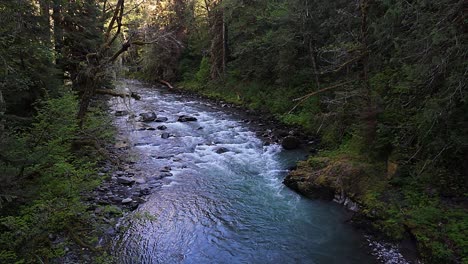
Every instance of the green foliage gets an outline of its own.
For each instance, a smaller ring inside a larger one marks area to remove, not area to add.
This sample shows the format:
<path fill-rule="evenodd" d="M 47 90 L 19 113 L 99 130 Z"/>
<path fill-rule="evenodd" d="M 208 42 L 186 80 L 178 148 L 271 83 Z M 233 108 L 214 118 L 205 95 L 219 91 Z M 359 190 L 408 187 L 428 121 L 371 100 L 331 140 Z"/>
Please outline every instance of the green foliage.
<path fill-rule="evenodd" d="M 466 256 L 467 253 L 466 248 L 468 241 L 466 234 L 468 226 L 468 218 L 464 209 L 456 207 L 452 208 L 448 208 L 442 204 L 435 198 L 426 195 L 419 190 L 405 187 L 406 196 L 397 201 L 393 200 L 389 203 L 383 204 L 379 201 L 381 197 L 376 199 L 372 202 L 369 198 L 365 199 L 366 213 L 372 212 L 376 219 L 374 222 L 376 227 L 382 230 L 390 237 L 396 239 L 401 239 L 408 231 L 415 237 L 418 242 L 419 247 L 424 257 L 434 263 L 439 263 L 458 262 L 457 256 Z M 387 190 L 386 197 L 390 194 Z"/>
<path fill-rule="evenodd" d="M 59 83 L 55 76 L 57 72 L 52 63 L 53 53 L 49 46 L 43 40 L 47 34 L 42 26 L 41 19 L 32 2 L 24 0 L 17 1 L 9 0 L 5 0 L 0 3 L 0 22 L 2 26 L 0 29 L 0 91 L 2 92 L 6 102 L 7 113 L 22 116 L 29 116 L 33 111 L 32 105 L 40 96 L 47 93 L 53 96 L 57 94 Z"/>
<path fill-rule="evenodd" d="M 209 60 L 207 57 L 203 57 L 203 58 L 200 63 L 199 69 L 195 75 L 195 79 L 198 83 L 201 87 L 202 86 L 209 80 L 210 74 L 210 65 Z"/>
<path fill-rule="evenodd" d="M 78 152 L 73 152 L 73 142 L 91 131 L 97 132 L 98 123 L 103 124 L 92 117 L 83 130 L 79 130 L 77 126 L 76 115 L 78 104 L 76 96 L 66 91 L 61 97 L 45 100 L 39 103 L 35 121 L 29 130 L 16 135 L 12 135 L 14 144 L 8 145 L 3 154 L 10 159 L 18 159 L 23 169 L 15 171 L 15 164 L 0 163 L 0 171 L 20 172 L 19 177 L 8 180 L 16 189 L 9 189 L 10 185 L 2 186 L 2 192 L 13 192 L 21 200 L 14 200 L 6 204 L 0 216 L 0 251 L 0 263 L 32 263 L 39 259 L 46 260 L 63 255 L 63 245 L 53 244 L 49 239 L 49 234 L 64 234 L 63 232 L 78 225 L 88 225 L 87 220 L 86 206 L 80 200 L 81 193 L 88 191 L 98 185 L 100 180 L 95 171 L 96 156 L 90 159 Z M 105 135 L 97 138 L 105 139 Z"/>

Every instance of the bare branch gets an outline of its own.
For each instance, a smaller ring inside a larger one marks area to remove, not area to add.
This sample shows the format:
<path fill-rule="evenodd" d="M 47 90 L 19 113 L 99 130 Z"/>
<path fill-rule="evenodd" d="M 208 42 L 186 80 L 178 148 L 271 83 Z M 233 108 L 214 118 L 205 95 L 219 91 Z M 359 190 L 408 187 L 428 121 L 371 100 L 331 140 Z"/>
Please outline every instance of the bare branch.
<path fill-rule="evenodd" d="M 350 83 L 354 81 L 346 81 L 348 82 L 341 83 L 328 87 L 313 92 L 298 98 L 292 100 L 294 101 L 292 102 L 299 101 L 288 113 L 289 114 L 293 112 L 296 108 L 310 97 L 315 95 L 332 89 L 337 88 Z"/>

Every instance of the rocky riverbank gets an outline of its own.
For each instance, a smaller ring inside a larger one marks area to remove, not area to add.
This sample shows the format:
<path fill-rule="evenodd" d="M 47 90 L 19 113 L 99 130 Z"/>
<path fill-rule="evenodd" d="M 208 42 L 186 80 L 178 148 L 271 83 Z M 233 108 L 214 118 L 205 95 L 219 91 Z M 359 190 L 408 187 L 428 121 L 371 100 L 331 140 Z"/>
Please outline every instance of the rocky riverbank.
<path fill-rule="evenodd" d="M 377 230 L 372 227 L 372 221 L 363 214 L 360 201 L 365 194 L 367 188 L 375 184 L 374 179 L 369 175 L 375 175 L 375 168 L 366 162 L 357 161 L 351 158 L 343 157 L 333 159 L 321 157 L 316 157 L 319 140 L 303 132 L 303 128 L 284 125 L 267 112 L 259 114 L 258 110 L 252 110 L 239 105 L 223 102 L 218 99 L 212 100 L 191 91 L 175 89 L 175 92 L 194 97 L 200 100 L 209 100 L 219 107 L 223 107 L 228 111 L 238 112 L 247 116 L 246 122 L 252 124 L 252 130 L 257 131 L 257 135 L 264 140 L 266 144 L 276 143 L 280 144 L 287 150 L 301 146 L 308 150 L 309 158 L 302 161 L 294 168 L 290 172 L 284 180 L 285 185 L 303 195 L 313 199 L 319 199 L 336 202 L 350 211 L 350 221 L 368 235 L 369 246 L 373 249 L 373 255 L 383 263 L 418 263 L 418 254 L 413 240 L 406 239 L 398 244 L 388 240 Z"/>
<path fill-rule="evenodd" d="M 115 144 L 107 146 L 108 159 L 98 165 L 99 170 L 97 176 L 103 178 L 102 184 L 91 192 L 83 195 L 92 224 L 97 229 L 93 232 L 97 237 L 92 244 L 87 244 L 83 241 L 77 241 L 77 245 L 66 247 L 66 253 L 64 257 L 57 259 L 55 263 L 69 263 L 73 262 L 86 263 L 91 263 L 109 247 L 113 238 L 120 229 L 120 219 L 138 208 L 140 204 L 146 202 L 146 197 L 161 187 L 163 178 L 172 176 L 171 168 L 167 166 L 155 169 L 150 176 L 137 166 L 135 161 L 139 156 L 134 151 L 134 144 L 128 141 L 127 135 L 122 134 L 117 136 Z M 284 145 L 286 149 L 306 148 L 314 152 L 315 140 L 302 133 L 298 127 L 288 127 L 279 123 L 271 116 L 265 113 L 260 115 L 256 112 L 231 104 L 222 101 L 209 99 L 181 90 L 174 89 L 168 91 L 199 101 L 209 103 L 213 107 L 236 116 L 258 136 L 267 145 L 276 143 Z M 165 124 L 169 119 L 152 111 L 147 112 L 135 113 L 126 109 L 118 110 L 109 110 L 109 115 L 116 119 L 133 120 L 136 124 L 132 131 L 151 130 L 163 131 L 160 138 L 167 139 L 173 136 Z M 182 115 L 177 118 L 177 122 L 197 122 L 197 117 Z M 229 150 L 224 148 L 218 148 L 214 151 L 219 154 Z M 171 159 L 162 154 L 154 159 Z M 63 243 L 62 239 L 57 238 L 54 243 Z M 109 97 L 103 96 L 100 100 L 109 101 Z M 168 87 L 154 87 L 163 90 L 168 90 Z M 112 262 L 110 256 L 108 261 Z"/>
<path fill-rule="evenodd" d="M 100 165 L 99 176 L 104 177 L 103 183 L 90 193 L 84 195 L 98 238 L 93 245 L 82 245 L 78 248 L 71 247 L 65 257 L 59 260 L 67 262 L 93 263 L 93 259 L 107 248 L 115 235 L 120 231 L 120 219 L 139 207 L 140 204 L 145 203 L 148 195 L 162 187 L 163 178 L 172 176 L 171 168 L 167 166 L 155 168 L 149 174 L 136 165 L 138 155 L 134 151 L 134 144 L 128 141 L 127 135 L 118 135 L 114 146 L 108 146 L 109 159 Z M 259 115 L 258 113 L 221 101 L 207 99 L 193 94 L 178 90 L 171 90 L 167 92 L 182 94 L 197 101 L 206 102 L 211 106 L 234 115 L 251 129 L 267 145 L 275 143 L 282 144 L 284 149 L 292 149 L 300 147 L 306 149 L 311 153 L 315 152 L 316 140 L 308 136 L 296 127 L 289 127 L 281 124 L 272 117 L 266 114 Z M 352 211 L 359 211 L 358 207 L 350 193 L 357 193 L 362 186 L 357 182 L 352 180 L 352 174 L 359 170 L 351 166 L 343 164 L 342 171 L 349 171 L 349 177 L 330 177 L 326 179 L 319 177 L 319 174 L 309 170 L 304 161 L 286 178 L 285 183 L 297 191 L 310 197 L 332 199 L 343 204 Z M 110 112 L 116 119 L 131 120 L 135 124 L 128 132 L 146 130 L 160 130 L 161 138 L 165 140 L 173 137 L 166 123 L 168 119 L 160 113 L 148 112 L 134 113 L 121 108 Z M 195 122 L 197 117 L 182 115 L 177 118 L 177 122 Z M 327 161 L 322 161 L 322 171 L 329 171 L 329 176 L 333 174 Z M 173 158 L 162 153 L 151 158 L 164 160 Z M 215 153 L 221 154 L 230 150 L 223 148 L 214 148 Z M 379 250 L 376 256 L 390 256 L 385 251 Z M 334 187 L 327 189 L 326 185 Z M 398 259 L 394 255 L 391 259 Z M 159 110 L 164 114 L 164 109 Z M 162 89 L 168 88 L 158 87 Z"/>
<path fill-rule="evenodd" d="M 373 250 L 372 254 L 376 256 L 382 263 L 403 264 L 410 263 L 419 263 L 415 241 L 410 238 L 399 241 L 388 241 L 387 237 L 383 236 L 382 232 L 374 227 L 374 223 L 369 215 L 379 218 L 376 212 L 369 212 L 365 204 L 366 196 L 366 191 L 380 180 L 372 176 L 375 169 L 368 163 L 355 160 L 349 157 L 338 156 L 336 157 L 310 157 L 305 161 L 299 162 L 297 168 L 291 171 L 284 180 L 285 185 L 303 195 L 313 199 L 321 199 L 329 201 L 333 201 L 341 205 L 351 212 L 350 221 L 355 226 L 363 230 L 367 235 L 369 245 Z"/>

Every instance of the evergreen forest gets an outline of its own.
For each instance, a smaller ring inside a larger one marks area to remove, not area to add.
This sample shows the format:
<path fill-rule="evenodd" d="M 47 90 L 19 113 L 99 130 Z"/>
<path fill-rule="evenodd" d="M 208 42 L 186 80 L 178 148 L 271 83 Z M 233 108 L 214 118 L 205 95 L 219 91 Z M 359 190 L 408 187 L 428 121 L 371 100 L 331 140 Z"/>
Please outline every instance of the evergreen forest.
<path fill-rule="evenodd" d="M 314 139 L 317 151 L 303 161 L 286 177 L 285 184 L 309 198 L 334 199 L 327 194 L 342 194 L 360 206 L 350 222 L 393 243 L 410 240 L 415 245 L 420 263 L 468 263 L 468 87 L 467 2 L 460 0 L 287 0 L 0 0 L 0 263 L 63 263 L 64 256 L 77 249 L 85 248 L 90 257 L 79 263 L 118 263 L 106 247 L 97 243 L 103 232 L 87 200 L 94 190 L 110 178 L 99 169 L 112 158 L 107 147 L 115 143 L 115 132 L 104 96 L 140 98 L 136 93 L 114 90 L 115 83 L 122 79 L 136 79 L 146 83 L 225 102 L 273 118 L 278 124 L 298 129 L 302 135 Z M 122 210 L 112 205 L 103 205 L 102 213 L 121 216 Z"/>

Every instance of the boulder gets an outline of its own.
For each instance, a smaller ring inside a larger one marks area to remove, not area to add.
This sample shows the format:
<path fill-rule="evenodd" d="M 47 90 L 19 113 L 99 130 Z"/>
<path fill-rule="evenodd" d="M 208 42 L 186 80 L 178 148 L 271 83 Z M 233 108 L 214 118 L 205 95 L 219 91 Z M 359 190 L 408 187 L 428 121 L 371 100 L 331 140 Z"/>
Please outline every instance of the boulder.
<path fill-rule="evenodd" d="M 135 181 L 135 180 L 131 178 L 127 177 L 118 177 L 117 180 L 117 182 L 121 184 L 130 185 L 136 182 Z"/>
<path fill-rule="evenodd" d="M 359 161 L 350 159 L 348 156 L 343 157 L 335 157 L 331 158 L 325 157 L 313 157 L 306 161 L 299 162 L 296 169 L 290 172 L 285 178 L 283 183 L 290 188 L 310 198 L 318 199 L 334 200 L 342 204 L 351 210 L 359 210 L 355 201 L 363 200 L 362 196 L 366 193 L 366 188 L 371 178 L 368 174 L 372 165 Z"/>
<path fill-rule="evenodd" d="M 230 151 L 226 148 L 224 147 L 220 147 L 215 150 L 215 151 L 217 154 L 221 154 Z"/>
<path fill-rule="evenodd" d="M 140 189 L 140 195 L 148 195 L 152 192 L 151 191 L 149 187 L 145 187 L 145 188 Z"/>
<path fill-rule="evenodd" d="M 120 202 L 123 204 L 128 204 L 132 202 L 134 200 L 131 198 L 128 198 L 124 199 Z"/>
<path fill-rule="evenodd" d="M 168 139 L 170 136 L 170 134 L 166 132 L 165 132 L 161 134 L 161 138 L 166 139 Z"/>
<path fill-rule="evenodd" d="M 136 183 L 141 184 L 145 184 L 146 182 L 146 180 L 142 178 L 135 180 Z"/>
<path fill-rule="evenodd" d="M 170 172 L 171 171 L 171 167 L 167 166 L 163 167 L 160 171 L 161 172 Z"/>
<path fill-rule="evenodd" d="M 168 118 L 166 117 L 158 117 L 153 121 L 158 122 L 164 122 L 168 121 Z"/>
<path fill-rule="evenodd" d="M 300 146 L 301 142 L 299 139 L 293 136 L 288 136 L 283 139 L 281 144 L 284 149 L 289 150 L 297 149 Z"/>
<path fill-rule="evenodd" d="M 159 176 L 159 178 L 162 178 L 169 177 L 173 176 L 173 174 L 169 172 L 162 172 Z"/>
<path fill-rule="evenodd" d="M 149 125 L 142 123 L 137 123 L 136 128 L 136 130 L 141 131 L 147 130 L 151 127 Z"/>
<path fill-rule="evenodd" d="M 180 117 L 179 115 L 178 121 L 180 122 L 184 122 L 197 121 L 197 118 L 190 116 L 185 115 L 181 115 Z"/>
<path fill-rule="evenodd" d="M 157 129 L 160 130 L 165 130 L 168 128 L 166 126 L 162 125 L 160 126 L 158 126 Z"/>
<path fill-rule="evenodd" d="M 115 116 L 125 116 L 129 114 L 130 113 L 126 110 L 119 110 L 115 112 Z"/>
<path fill-rule="evenodd" d="M 153 112 L 149 112 L 145 113 L 141 113 L 140 115 L 141 119 L 139 119 L 143 122 L 153 122 L 157 117 L 155 113 Z"/>

